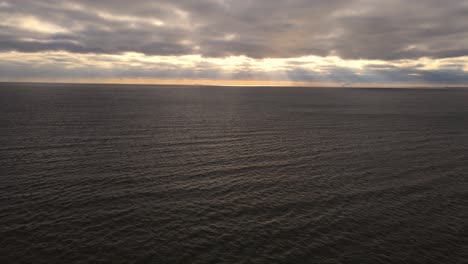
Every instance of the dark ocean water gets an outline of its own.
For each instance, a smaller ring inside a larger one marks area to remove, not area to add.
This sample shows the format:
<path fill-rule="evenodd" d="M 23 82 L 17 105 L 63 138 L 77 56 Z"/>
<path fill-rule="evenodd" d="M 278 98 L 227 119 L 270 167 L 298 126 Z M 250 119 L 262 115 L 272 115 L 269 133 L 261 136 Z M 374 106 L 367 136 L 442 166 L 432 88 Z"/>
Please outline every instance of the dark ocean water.
<path fill-rule="evenodd" d="M 0 263 L 428 263 L 468 263 L 468 89 L 375 89 L 256 88 L 140 86 L 2 84 L 0 90 Z"/>

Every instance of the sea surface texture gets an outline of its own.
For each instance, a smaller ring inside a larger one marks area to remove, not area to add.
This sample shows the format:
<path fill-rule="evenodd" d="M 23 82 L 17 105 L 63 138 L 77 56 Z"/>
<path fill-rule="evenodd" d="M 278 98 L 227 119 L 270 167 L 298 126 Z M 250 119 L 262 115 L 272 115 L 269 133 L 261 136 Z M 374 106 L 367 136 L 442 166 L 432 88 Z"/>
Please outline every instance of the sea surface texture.
<path fill-rule="evenodd" d="M 468 89 L 348 89 L 257 87 L 253 88 L 209 87 L 19 84 L 5 84 L 0 89 L 0 263 L 323 263 L 440 263 L 445 264 L 468 263 Z"/>

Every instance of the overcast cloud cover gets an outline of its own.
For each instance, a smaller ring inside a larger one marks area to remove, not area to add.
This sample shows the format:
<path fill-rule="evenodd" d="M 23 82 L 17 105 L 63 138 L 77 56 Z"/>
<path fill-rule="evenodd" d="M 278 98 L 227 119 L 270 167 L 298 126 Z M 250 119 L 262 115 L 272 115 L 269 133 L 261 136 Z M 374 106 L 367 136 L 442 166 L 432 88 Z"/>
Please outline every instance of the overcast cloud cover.
<path fill-rule="evenodd" d="M 468 83 L 468 1 L 464 0 L 326 0 L 155 0 L 99 0 L 64 1 L 60 0 L 0 0 L 0 80 L 20 80 L 34 78 L 150 78 L 173 79 L 254 79 L 271 80 L 355 82 L 389 82 Z"/>

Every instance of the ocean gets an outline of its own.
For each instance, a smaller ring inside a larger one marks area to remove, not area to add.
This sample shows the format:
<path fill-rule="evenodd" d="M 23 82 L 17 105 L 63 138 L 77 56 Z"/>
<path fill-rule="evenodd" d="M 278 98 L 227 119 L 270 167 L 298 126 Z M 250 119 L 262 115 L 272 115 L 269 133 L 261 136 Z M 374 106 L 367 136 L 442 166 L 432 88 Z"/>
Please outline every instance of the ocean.
<path fill-rule="evenodd" d="M 63 84 L 24 84 L 2 83 L 0 91 L 0 263 L 322 263 L 468 263 L 468 89 L 370 89 L 283 87 L 148 86 Z"/>

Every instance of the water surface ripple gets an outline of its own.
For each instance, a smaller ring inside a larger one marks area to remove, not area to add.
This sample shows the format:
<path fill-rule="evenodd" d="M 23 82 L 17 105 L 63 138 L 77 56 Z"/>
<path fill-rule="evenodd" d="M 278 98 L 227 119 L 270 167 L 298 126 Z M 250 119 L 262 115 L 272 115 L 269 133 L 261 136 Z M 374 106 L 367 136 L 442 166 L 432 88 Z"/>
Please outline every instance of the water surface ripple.
<path fill-rule="evenodd" d="M 468 263 L 468 89 L 361 89 L 257 88 L 144 86 L 1 84 L 0 92 L 0 263 L 357 263 Z"/>

